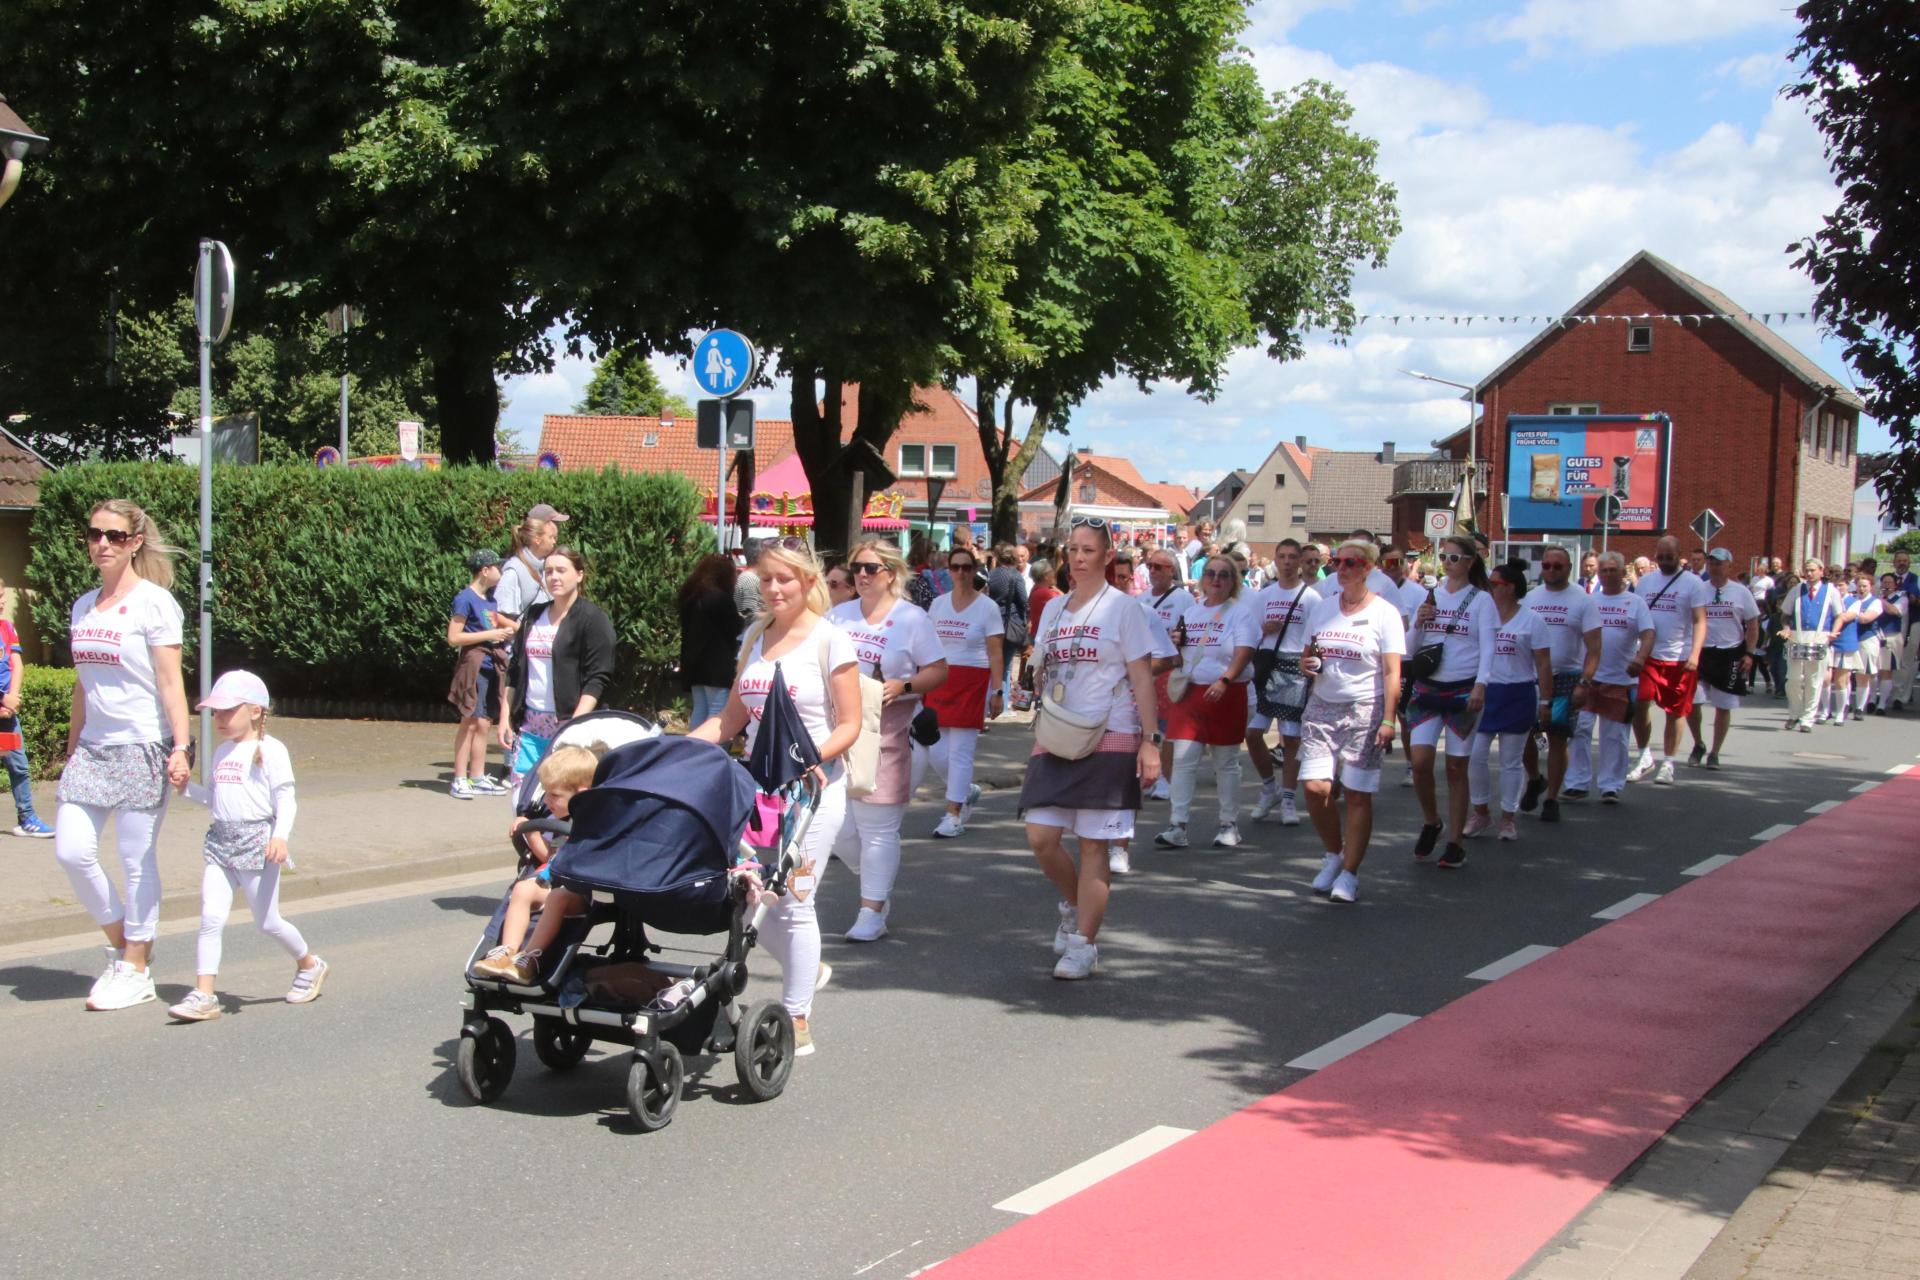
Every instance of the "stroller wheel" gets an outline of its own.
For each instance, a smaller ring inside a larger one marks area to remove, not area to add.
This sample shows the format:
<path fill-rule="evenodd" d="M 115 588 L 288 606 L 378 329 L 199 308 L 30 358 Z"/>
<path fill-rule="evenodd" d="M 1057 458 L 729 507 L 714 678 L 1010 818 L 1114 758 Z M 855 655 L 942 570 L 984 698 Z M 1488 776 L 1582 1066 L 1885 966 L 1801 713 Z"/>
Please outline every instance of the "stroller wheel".
<path fill-rule="evenodd" d="M 495 1100 L 505 1091 L 514 1071 L 516 1051 L 514 1037 L 508 1025 L 498 1018 L 490 1017 L 464 1025 L 456 1059 L 457 1072 L 464 1088 L 475 1101 L 484 1104 Z"/>
<path fill-rule="evenodd" d="M 679 1050 L 670 1043 L 662 1041 L 653 1053 L 642 1051 L 636 1053 L 628 1076 L 627 1093 L 629 1108 L 635 1123 L 644 1132 L 654 1132 L 670 1123 L 677 1105 L 684 1080 L 684 1066 Z"/>
<path fill-rule="evenodd" d="M 563 1071 L 578 1065 L 588 1053 L 593 1043 L 592 1036 L 553 1017 L 538 1016 L 533 1019 L 533 1044 L 537 1057 L 550 1071 Z"/>
<path fill-rule="evenodd" d="M 755 1003 L 743 1017 L 738 1030 L 734 1053 L 736 1073 L 742 1087 L 754 1102 L 767 1101 L 779 1095 L 788 1081 L 794 1061 L 794 1030 L 791 1017 L 780 1003 L 769 1000 Z"/>

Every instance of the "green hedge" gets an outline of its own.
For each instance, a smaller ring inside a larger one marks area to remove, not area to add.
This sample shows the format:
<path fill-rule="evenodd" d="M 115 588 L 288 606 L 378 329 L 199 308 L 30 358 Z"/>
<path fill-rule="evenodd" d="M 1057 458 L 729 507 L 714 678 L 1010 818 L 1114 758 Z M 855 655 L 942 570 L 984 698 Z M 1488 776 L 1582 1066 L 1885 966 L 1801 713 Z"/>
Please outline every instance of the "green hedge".
<path fill-rule="evenodd" d="M 58 776 L 64 763 L 75 674 L 70 670 L 28 665 L 23 668 L 20 718 L 33 778 L 50 779 Z"/>
<path fill-rule="evenodd" d="M 454 659 L 444 640 L 452 598 L 471 578 L 463 558 L 477 546 L 506 553 L 513 526 L 535 502 L 549 502 L 572 515 L 560 536 L 589 560 L 585 594 L 606 609 L 621 639 L 615 705 L 648 706 L 666 690 L 679 653 L 673 594 L 712 536 L 699 521 L 694 488 L 677 476 L 500 471 L 482 468 L 372 470 L 263 465 L 219 467 L 214 476 L 214 607 L 216 670 L 245 665 L 261 674 L 278 695 L 437 701 L 443 699 Z M 79 538 L 91 505 L 107 497 L 131 498 L 156 518 L 169 542 L 186 548 L 197 544 L 198 472 L 188 465 L 157 463 L 85 463 L 54 472 L 41 481 L 28 579 L 38 594 L 33 616 L 51 650 L 64 655 L 71 604 L 98 583 Z M 187 661 L 191 691 L 198 634 L 193 553 L 180 557 L 174 592 L 187 616 Z"/>

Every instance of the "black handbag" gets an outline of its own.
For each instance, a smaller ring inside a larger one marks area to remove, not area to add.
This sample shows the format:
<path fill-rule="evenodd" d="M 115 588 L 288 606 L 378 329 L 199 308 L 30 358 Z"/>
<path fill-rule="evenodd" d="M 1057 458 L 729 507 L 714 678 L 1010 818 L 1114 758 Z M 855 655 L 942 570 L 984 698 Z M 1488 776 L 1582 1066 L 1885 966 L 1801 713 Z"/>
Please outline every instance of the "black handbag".
<path fill-rule="evenodd" d="M 1445 653 L 1445 643 L 1441 641 L 1421 646 L 1404 665 L 1404 674 L 1410 680 L 1430 680 L 1440 669 Z M 1477 592 L 1478 588 L 1471 588 L 1460 612 L 1464 618 Z M 1429 588 L 1428 603 L 1434 603 L 1434 592 Z"/>
<path fill-rule="evenodd" d="M 1742 660 L 1746 655 L 1743 645 L 1703 648 L 1699 665 L 1699 679 L 1714 688 L 1734 696 L 1745 696 L 1750 690 L 1750 675 L 1742 669 Z"/>
<path fill-rule="evenodd" d="M 1260 714 L 1284 722 L 1300 720 L 1310 696 L 1312 677 L 1301 671 L 1299 652 L 1281 652 L 1276 645 L 1286 637 L 1298 612 L 1304 589 L 1293 601 L 1277 635 L 1275 648 L 1256 647 L 1252 656 L 1256 705 Z"/>

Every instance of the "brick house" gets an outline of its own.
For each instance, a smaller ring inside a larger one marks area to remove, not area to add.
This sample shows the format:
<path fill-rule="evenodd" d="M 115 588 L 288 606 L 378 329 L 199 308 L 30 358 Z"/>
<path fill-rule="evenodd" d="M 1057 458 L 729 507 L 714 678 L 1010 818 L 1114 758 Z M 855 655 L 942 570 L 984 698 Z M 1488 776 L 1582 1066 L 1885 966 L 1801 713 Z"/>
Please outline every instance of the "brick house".
<path fill-rule="evenodd" d="M 1143 532 L 1159 533 L 1184 521 L 1186 511 L 1176 513 L 1168 508 L 1183 498 L 1190 504 L 1199 496 L 1179 486 L 1158 486 L 1146 481 L 1129 459 L 1108 455 L 1097 455 L 1083 448 L 1073 455 L 1074 472 L 1068 496 L 1068 513 L 1100 517 Z M 1021 534 L 1024 541 L 1047 537 L 1053 528 L 1058 479 L 1028 487 L 1020 496 Z M 1180 497 L 1155 491 L 1163 487 L 1178 492 Z"/>
<path fill-rule="evenodd" d="M 1222 515 L 1221 525 L 1237 520 L 1244 523 L 1246 540 L 1254 555 L 1270 558 L 1281 539 L 1308 540 L 1308 509 L 1313 480 L 1314 458 L 1329 451 L 1309 445 L 1303 434 L 1292 441 L 1280 441 L 1255 471 L 1240 473 L 1246 476 L 1245 486 Z"/>
<path fill-rule="evenodd" d="M 1741 567 L 1756 555 L 1778 555 L 1795 564 L 1809 555 L 1844 562 L 1850 553 L 1858 423 L 1862 402 L 1835 377 L 1715 288 L 1642 250 L 1571 308 L 1572 315 L 1618 316 L 1624 319 L 1561 323 L 1542 331 L 1479 382 L 1475 398 L 1483 411 L 1471 433 L 1466 429 L 1436 444 L 1450 459 L 1464 459 L 1469 446 L 1486 472 L 1485 494 L 1506 493 L 1505 426 L 1510 415 L 1667 413 L 1673 422 L 1667 529 L 1691 540 L 1687 525 L 1702 508 L 1712 507 L 1727 523 L 1714 544 L 1728 547 Z M 1630 555 L 1651 554 L 1658 534 L 1615 534 L 1610 544 Z M 1494 538 L 1502 537 L 1500 502 L 1482 496 L 1476 522 Z"/>

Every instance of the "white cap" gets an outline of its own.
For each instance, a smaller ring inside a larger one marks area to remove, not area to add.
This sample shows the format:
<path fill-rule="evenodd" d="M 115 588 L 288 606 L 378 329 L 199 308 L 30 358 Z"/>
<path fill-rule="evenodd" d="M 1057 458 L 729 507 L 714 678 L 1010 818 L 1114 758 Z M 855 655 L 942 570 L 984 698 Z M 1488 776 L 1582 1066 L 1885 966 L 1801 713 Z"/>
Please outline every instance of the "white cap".
<path fill-rule="evenodd" d="M 244 704 L 256 705 L 265 708 L 270 707 L 270 695 L 263 681 L 257 676 L 244 670 L 231 670 L 219 677 L 208 696 L 199 703 L 197 709 L 225 710 Z"/>

